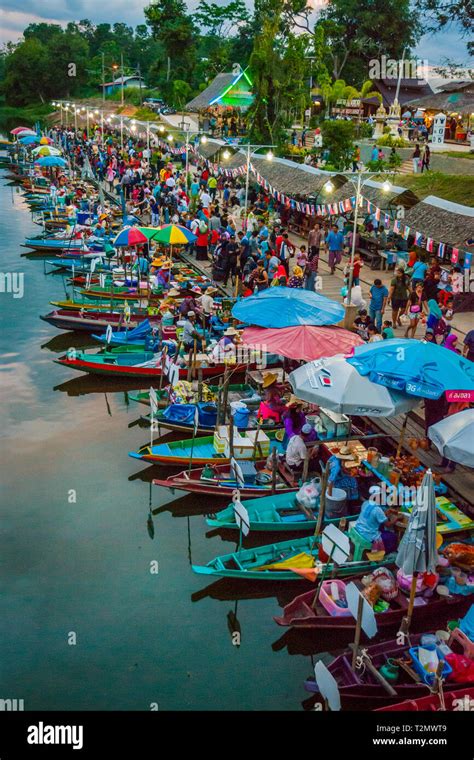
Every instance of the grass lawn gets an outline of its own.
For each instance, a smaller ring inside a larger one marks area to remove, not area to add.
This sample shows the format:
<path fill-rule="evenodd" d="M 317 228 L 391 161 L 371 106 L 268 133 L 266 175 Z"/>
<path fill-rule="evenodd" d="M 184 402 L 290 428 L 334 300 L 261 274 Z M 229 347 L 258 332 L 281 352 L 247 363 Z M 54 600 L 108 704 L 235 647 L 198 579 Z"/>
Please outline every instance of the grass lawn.
<path fill-rule="evenodd" d="M 449 175 L 438 172 L 428 172 L 418 175 L 410 175 L 398 174 L 393 179 L 393 183 L 406 187 L 414 192 L 422 199 L 430 195 L 435 195 L 453 202 L 469 206 L 474 206 L 474 175 Z"/>
<path fill-rule="evenodd" d="M 439 155 L 443 155 L 454 158 L 459 159 L 474 160 L 474 152 L 464 153 L 466 152 L 446 151 L 448 152 L 443 152 L 436 154 Z"/>

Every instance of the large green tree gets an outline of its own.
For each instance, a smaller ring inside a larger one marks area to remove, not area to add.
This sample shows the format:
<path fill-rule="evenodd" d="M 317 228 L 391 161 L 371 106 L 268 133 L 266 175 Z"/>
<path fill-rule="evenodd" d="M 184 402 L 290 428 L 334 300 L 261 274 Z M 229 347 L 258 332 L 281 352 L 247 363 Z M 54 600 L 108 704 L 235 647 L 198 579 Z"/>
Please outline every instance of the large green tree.
<path fill-rule="evenodd" d="M 161 60 L 157 60 L 153 68 L 161 83 L 172 95 L 172 79 L 180 79 L 190 82 L 196 62 L 196 41 L 197 33 L 192 19 L 188 12 L 184 0 L 153 0 L 145 9 L 145 16 L 150 27 L 155 40 L 160 43 L 162 54 Z"/>

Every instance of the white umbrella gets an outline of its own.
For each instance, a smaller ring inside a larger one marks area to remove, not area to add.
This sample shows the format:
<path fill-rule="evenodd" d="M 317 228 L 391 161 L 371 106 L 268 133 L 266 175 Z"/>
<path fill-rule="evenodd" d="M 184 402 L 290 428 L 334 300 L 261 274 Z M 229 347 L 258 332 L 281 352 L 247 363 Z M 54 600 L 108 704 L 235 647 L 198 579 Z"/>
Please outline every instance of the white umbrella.
<path fill-rule="evenodd" d="M 418 404 L 418 399 L 371 382 L 368 378 L 359 374 L 345 359 L 341 354 L 332 357 L 320 359 L 306 364 L 291 373 L 289 379 L 295 396 L 299 398 L 342 414 L 375 417 L 390 417 L 410 411 Z"/>
<path fill-rule="evenodd" d="M 447 417 L 439 422 L 429 427 L 428 432 L 428 437 L 436 446 L 442 456 L 457 463 L 470 467 L 474 467 L 474 409 L 468 409 Z"/>

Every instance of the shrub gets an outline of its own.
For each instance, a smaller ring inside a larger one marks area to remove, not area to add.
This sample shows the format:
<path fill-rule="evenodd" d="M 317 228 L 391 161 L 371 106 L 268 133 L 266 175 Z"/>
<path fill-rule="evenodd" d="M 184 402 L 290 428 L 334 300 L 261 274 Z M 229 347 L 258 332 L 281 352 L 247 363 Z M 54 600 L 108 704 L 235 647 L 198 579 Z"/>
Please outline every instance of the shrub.
<path fill-rule="evenodd" d="M 385 134 L 377 140 L 377 145 L 381 146 L 390 147 L 398 147 L 400 148 L 405 147 L 409 147 L 410 144 L 404 139 L 399 137 L 395 137 L 391 134 Z"/>

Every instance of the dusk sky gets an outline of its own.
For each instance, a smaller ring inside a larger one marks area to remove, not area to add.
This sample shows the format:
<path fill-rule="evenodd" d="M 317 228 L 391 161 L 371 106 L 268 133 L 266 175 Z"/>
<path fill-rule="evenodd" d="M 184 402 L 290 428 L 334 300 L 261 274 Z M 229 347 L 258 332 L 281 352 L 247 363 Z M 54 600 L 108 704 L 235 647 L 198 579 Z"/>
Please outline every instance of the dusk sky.
<path fill-rule="evenodd" d="M 93 23 L 107 22 L 112 23 L 119 21 L 134 26 L 144 22 L 143 8 L 148 4 L 148 0 L 86 0 L 41 0 L 41 4 L 36 0 L 2 0 L 0 14 L 0 44 L 9 40 L 16 41 L 21 35 L 24 28 L 32 22 L 66 23 L 71 20 L 90 19 Z M 445 58 L 449 58 L 464 66 L 473 60 L 467 55 L 465 42 L 453 28 L 445 32 L 433 36 L 427 35 L 423 37 L 416 51 L 419 58 L 428 60 L 429 65 L 437 65 Z M 187 4 L 191 7 L 195 7 L 197 0 L 192 0 Z"/>

